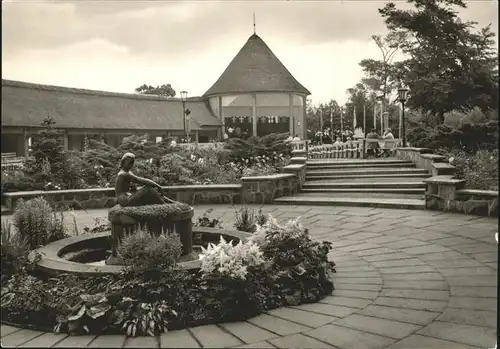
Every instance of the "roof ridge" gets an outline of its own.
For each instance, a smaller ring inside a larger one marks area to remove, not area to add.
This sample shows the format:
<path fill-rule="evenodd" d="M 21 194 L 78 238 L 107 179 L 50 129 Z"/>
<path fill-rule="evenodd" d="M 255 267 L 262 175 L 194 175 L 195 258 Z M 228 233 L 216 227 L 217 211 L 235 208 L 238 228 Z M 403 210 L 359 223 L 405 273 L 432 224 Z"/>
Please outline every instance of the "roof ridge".
<path fill-rule="evenodd" d="M 2 86 L 7 86 L 20 88 L 35 89 L 58 92 L 63 92 L 75 94 L 93 95 L 98 96 L 114 97 L 144 100 L 151 100 L 171 102 L 181 102 L 181 98 L 169 98 L 164 96 L 150 95 L 146 95 L 134 93 L 125 93 L 96 90 L 85 89 L 52 85 L 40 84 L 14 80 L 2 79 Z M 203 96 L 196 96 L 194 97 L 188 97 L 186 102 L 199 102 L 203 101 Z"/>

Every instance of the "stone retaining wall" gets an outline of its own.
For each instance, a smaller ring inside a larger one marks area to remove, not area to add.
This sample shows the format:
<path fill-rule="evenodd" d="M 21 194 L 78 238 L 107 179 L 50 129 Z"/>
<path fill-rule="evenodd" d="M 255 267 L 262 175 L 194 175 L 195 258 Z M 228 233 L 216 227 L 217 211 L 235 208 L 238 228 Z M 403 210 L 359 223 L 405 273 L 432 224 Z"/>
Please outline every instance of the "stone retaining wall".
<path fill-rule="evenodd" d="M 425 148 L 397 148 L 397 156 L 399 159 L 412 161 L 419 168 L 427 169 L 433 176 L 424 180 L 426 184 L 425 205 L 426 209 L 479 215 L 482 216 L 491 216 L 498 217 L 498 192 L 490 191 L 466 189 L 464 187 L 466 181 L 454 178 L 455 167 L 448 163 L 448 159 L 440 155 L 432 154 L 432 150 Z"/>
<path fill-rule="evenodd" d="M 271 204 L 275 198 L 295 194 L 300 188 L 298 176 L 291 173 L 285 173 L 283 174 L 279 174 L 267 176 L 255 177 L 242 177 L 242 204 Z"/>
<path fill-rule="evenodd" d="M 498 217 L 498 192 L 492 191 L 481 190 L 463 189 L 465 181 L 451 178 L 451 176 L 435 176 L 423 181 L 427 184 L 426 195 L 426 209 L 437 210 L 486 216 Z"/>

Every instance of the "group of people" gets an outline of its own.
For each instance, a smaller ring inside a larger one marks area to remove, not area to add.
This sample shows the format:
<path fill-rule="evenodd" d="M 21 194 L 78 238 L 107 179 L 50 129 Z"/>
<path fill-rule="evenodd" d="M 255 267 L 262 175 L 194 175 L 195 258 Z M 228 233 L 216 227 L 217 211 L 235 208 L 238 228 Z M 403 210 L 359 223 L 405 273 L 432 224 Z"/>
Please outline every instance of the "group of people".
<path fill-rule="evenodd" d="M 376 157 L 381 154 L 379 154 L 380 147 L 378 142 L 373 141 L 371 142 L 367 142 L 366 148 L 367 147 L 366 151 L 367 155 L 373 155 Z M 390 128 L 386 128 L 382 137 L 382 139 L 391 140 L 395 139 Z M 368 134 L 366 138 L 369 139 L 380 139 L 380 137 L 377 132 L 376 129 L 372 129 L 370 133 Z"/>

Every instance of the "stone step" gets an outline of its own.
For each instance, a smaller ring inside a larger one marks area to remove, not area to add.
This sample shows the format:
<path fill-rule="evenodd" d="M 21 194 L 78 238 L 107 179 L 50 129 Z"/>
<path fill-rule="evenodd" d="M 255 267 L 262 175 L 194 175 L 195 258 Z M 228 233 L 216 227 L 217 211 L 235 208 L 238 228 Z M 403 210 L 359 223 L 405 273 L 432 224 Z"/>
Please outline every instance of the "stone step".
<path fill-rule="evenodd" d="M 358 159 L 307 159 L 307 164 L 313 164 L 311 165 L 322 164 L 327 164 L 336 163 L 334 164 L 343 163 L 345 164 L 350 163 L 356 164 L 369 163 L 373 164 L 376 163 L 392 163 L 407 162 L 410 160 L 402 160 L 395 157 L 389 157 L 387 158 L 380 158 Z"/>
<path fill-rule="evenodd" d="M 330 197 L 324 197 L 314 196 L 314 194 L 299 194 L 295 196 L 288 196 L 275 199 L 273 203 L 277 204 L 300 205 L 334 206 L 368 207 L 408 209 L 425 209 L 425 200 L 385 198 L 359 198 L 337 197 L 334 198 Z"/>
<path fill-rule="evenodd" d="M 304 183 L 302 189 L 353 189 L 357 190 L 362 189 L 370 190 L 379 189 L 410 189 L 419 188 L 424 191 L 427 185 L 421 180 L 416 179 L 404 181 L 397 181 L 393 178 L 379 178 L 375 181 L 366 181 L 366 179 L 353 179 L 348 182 L 342 181 L 309 181 Z"/>
<path fill-rule="evenodd" d="M 374 194 L 384 194 L 401 195 L 410 194 L 423 196 L 425 193 L 425 188 L 409 188 L 405 187 L 399 188 L 376 188 L 328 188 L 306 188 L 302 187 L 304 188 L 299 192 L 304 193 L 322 193 L 329 194 L 333 196 L 343 196 L 339 194 L 349 193 L 348 197 L 351 197 L 351 194 L 369 195 Z"/>
<path fill-rule="evenodd" d="M 335 198 L 339 197 L 344 198 L 370 198 L 377 199 L 375 198 L 387 199 L 391 198 L 398 199 L 406 199 L 425 200 L 425 191 L 421 190 L 418 192 L 408 193 L 404 191 L 400 192 L 370 192 L 366 191 L 362 192 L 354 191 L 349 192 L 343 191 L 319 190 L 301 190 L 299 194 L 305 194 L 316 197 Z"/>
<path fill-rule="evenodd" d="M 408 160 L 402 160 L 395 158 L 381 158 L 377 159 L 316 159 L 308 159 L 306 163 L 307 163 L 308 167 L 310 166 L 314 167 L 316 166 L 331 165 L 362 165 L 367 164 L 372 165 L 379 164 L 383 165 L 398 164 L 406 163 L 411 164 L 412 162 Z"/>
<path fill-rule="evenodd" d="M 399 163 L 380 163 L 382 164 L 374 163 L 351 164 L 331 163 L 327 164 L 315 165 L 307 164 L 307 170 L 310 171 L 324 170 L 341 169 L 354 169 L 377 168 L 415 168 L 416 165 L 410 162 L 403 162 Z"/>
<path fill-rule="evenodd" d="M 350 178 L 349 180 L 339 179 L 317 179 L 309 180 L 304 184 L 310 185 L 339 184 L 359 184 L 363 185 L 370 184 L 385 186 L 382 184 L 400 183 L 409 184 L 413 183 L 417 183 L 420 185 L 425 185 L 423 177 L 403 177 L 399 178 L 395 177 L 379 177 L 373 178 L 366 179 L 368 178 Z"/>
<path fill-rule="evenodd" d="M 426 173 L 417 174 L 413 173 L 403 174 L 376 174 L 378 175 L 372 174 L 352 174 L 348 175 L 342 174 L 335 174 L 316 176 L 312 176 L 306 175 L 306 181 L 313 180 L 333 180 L 337 179 L 338 180 L 343 179 L 341 180 L 348 179 L 367 179 L 390 178 L 403 178 L 407 177 L 416 178 L 426 178 L 430 177 L 430 174 L 426 172 Z"/>
<path fill-rule="evenodd" d="M 426 169 L 406 168 L 397 169 L 390 168 L 386 168 L 382 169 L 378 168 L 368 168 L 364 169 L 356 169 L 326 170 L 311 171 L 308 169 L 305 176 L 311 178 L 320 176 L 339 175 L 356 175 L 360 174 L 365 175 L 374 175 L 397 174 L 430 174 Z"/>

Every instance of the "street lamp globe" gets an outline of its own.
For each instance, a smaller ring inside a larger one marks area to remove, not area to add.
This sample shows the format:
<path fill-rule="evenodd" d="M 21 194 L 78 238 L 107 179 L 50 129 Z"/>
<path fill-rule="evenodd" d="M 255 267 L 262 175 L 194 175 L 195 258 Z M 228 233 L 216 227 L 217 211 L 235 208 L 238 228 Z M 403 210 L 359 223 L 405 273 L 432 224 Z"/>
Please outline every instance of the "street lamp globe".
<path fill-rule="evenodd" d="M 180 94 L 181 99 L 184 103 L 186 101 L 187 97 L 187 91 L 181 91 Z"/>
<path fill-rule="evenodd" d="M 401 103 L 402 101 L 402 103 L 406 102 L 408 95 L 408 88 L 402 87 L 398 89 L 398 97 Z"/>

